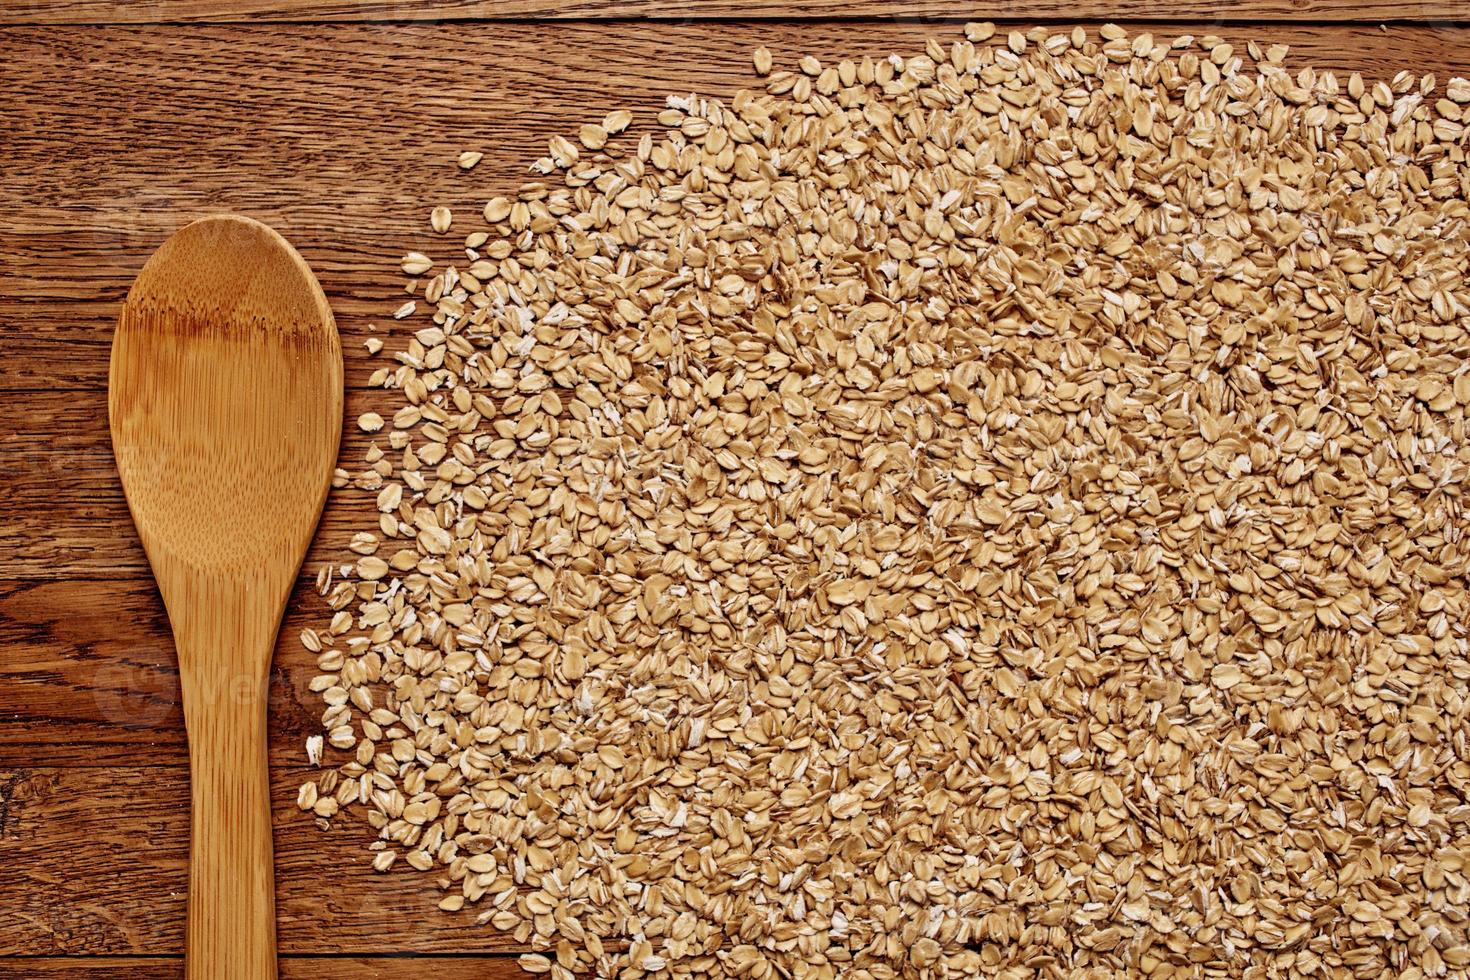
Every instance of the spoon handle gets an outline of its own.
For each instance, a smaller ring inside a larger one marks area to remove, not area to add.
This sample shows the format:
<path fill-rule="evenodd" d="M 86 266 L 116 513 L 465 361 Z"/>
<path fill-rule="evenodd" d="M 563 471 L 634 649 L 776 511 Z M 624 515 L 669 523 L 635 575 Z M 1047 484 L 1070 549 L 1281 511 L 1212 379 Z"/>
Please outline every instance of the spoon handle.
<path fill-rule="evenodd" d="M 251 610 L 249 600 L 200 603 L 184 629 L 175 629 L 183 678 L 185 720 L 188 733 L 192 789 L 192 824 L 186 958 L 186 980 L 276 980 L 273 853 L 266 739 L 267 678 L 260 674 L 228 671 L 222 663 L 268 663 L 279 612 L 273 620 L 265 610 Z M 262 645 L 267 649 L 261 656 L 245 656 Z M 239 654 L 221 658 L 221 649 Z"/>

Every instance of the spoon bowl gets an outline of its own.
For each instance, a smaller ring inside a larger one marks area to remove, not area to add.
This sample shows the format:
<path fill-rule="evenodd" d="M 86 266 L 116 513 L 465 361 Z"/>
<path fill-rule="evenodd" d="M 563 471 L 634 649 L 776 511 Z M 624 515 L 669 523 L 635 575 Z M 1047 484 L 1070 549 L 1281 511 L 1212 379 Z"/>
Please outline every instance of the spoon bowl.
<path fill-rule="evenodd" d="M 282 613 L 324 505 L 340 438 L 343 392 L 341 346 L 326 297 L 303 259 L 275 231 L 249 218 L 229 215 L 201 219 L 177 231 L 146 263 L 124 302 L 111 352 L 109 412 L 114 453 L 128 504 L 167 609 L 177 648 L 191 761 L 192 823 L 186 974 L 192 980 L 259 980 L 276 977 L 270 803 L 266 756 L 266 690 L 270 661 Z"/>

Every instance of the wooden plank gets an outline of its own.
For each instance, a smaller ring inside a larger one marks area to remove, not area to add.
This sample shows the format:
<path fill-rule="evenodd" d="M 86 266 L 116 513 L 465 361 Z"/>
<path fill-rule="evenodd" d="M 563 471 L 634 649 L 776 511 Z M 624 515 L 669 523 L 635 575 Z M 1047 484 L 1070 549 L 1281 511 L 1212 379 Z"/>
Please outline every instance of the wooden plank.
<path fill-rule="evenodd" d="M 176 659 L 166 614 L 150 579 L 0 582 L 0 767 L 186 764 L 187 760 Z M 319 720 L 324 705 L 307 687 L 316 672 L 315 657 L 299 644 L 302 627 L 323 627 L 331 612 L 304 582 L 289 606 L 280 635 L 271 678 L 270 755 L 273 766 L 301 766 L 305 761 L 304 739 L 321 731 Z"/>
<path fill-rule="evenodd" d="M 6 273 L 0 296 L 0 390 L 103 388 L 117 304 L 148 254 L 176 227 L 201 214 L 231 208 L 268 221 L 288 236 L 314 266 L 337 312 L 348 355 L 349 385 L 362 385 L 370 369 L 360 347 L 371 323 L 395 329 L 387 314 L 404 300 L 397 258 L 410 247 L 448 260 L 466 232 L 478 229 L 484 199 L 516 188 L 552 133 L 565 133 L 619 105 L 636 110 L 635 126 L 614 148 L 625 148 L 650 127 L 666 93 L 695 91 L 724 98 L 753 83 L 748 51 L 764 42 L 784 65 L 809 51 L 836 58 L 919 50 L 927 37 L 958 38 L 956 24 L 879 20 L 855 24 L 811 22 L 645 23 L 630 31 L 593 23 L 505 24 L 482 30 L 455 24 L 202 25 L 181 27 L 5 30 L 0 71 L 0 161 L 0 266 Z M 1183 22 L 1137 24 L 1163 35 L 1218 33 L 1237 43 L 1253 37 L 1292 44 L 1288 65 L 1354 70 L 1382 79 L 1406 68 L 1447 78 L 1470 67 L 1470 29 L 1293 25 L 1219 25 L 1216 4 Z M 437 237 L 427 229 L 427 207 L 443 202 L 457 214 L 452 235 Z M 456 153 L 469 146 L 487 152 L 483 163 L 467 174 L 454 167 Z"/>
<path fill-rule="evenodd" d="M 6 583 L 0 586 L 0 754 L 0 768 L 27 765 L 182 764 L 186 761 L 177 669 L 167 619 L 151 581 L 127 580 L 114 582 Z M 297 746 L 288 762 L 298 764 L 305 760 L 298 734 L 303 724 L 291 709 L 297 700 L 284 692 L 280 663 L 272 680 L 271 712 L 273 744 Z M 298 600 L 292 608 L 305 610 L 311 603 Z"/>
<path fill-rule="evenodd" d="M 314 21 L 495 19 L 664 19 L 757 18 L 804 19 L 841 18 L 972 19 L 983 16 L 1032 19 L 1117 17 L 1117 11 L 1072 0 L 1011 0 L 999 8 L 978 10 L 974 5 L 948 0 L 805 0 L 799 4 L 774 0 L 525 0 L 153 0 L 146 4 L 99 0 L 34 0 L 8 5 L 0 15 L 0 24 L 86 24 L 230 21 L 244 19 Z M 1331 22 L 1374 22 L 1396 20 L 1456 20 L 1463 10 L 1454 0 L 1201 0 L 1140 0 L 1129 7 L 1129 13 L 1142 18 L 1244 19 Z"/>
<path fill-rule="evenodd" d="M 518 967 L 512 954 L 475 956 L 439 955 L 389 955 L 370 957 L 332 956 L 281 956 L 278 961 L 280 980 L 419 980 L 430 975 L 436 980 L 524 980 L 527 975 Z M 181 980 L 184 975 L 183 959 L 179 957 L 109 957 L 97 956 L 45 957 L 28 956 L 24 957 L 0 957 L 0 974 L 35 980 L 74 980 L 83 976 L 89 980 Z"/>
<path fill-rule="evenodd" d="M 179 766 L 0 769 L 0 914 L 0 955 L 179 955 L 183 950 L 189 827 L 187 770 Z M 404 867 L 383 875 L 372 870 L 367 846 L 376 833 L 354 814 L 338 817 L 327 831 L 294 805 L 297 788 L 311 770 L 278 768 L 272 771 L 279 949 L 282 954 L 487 953 L 520 949 L 510 937 L 474 923 L 474 911 L 450 915 L 433 909 L 440 895 L 432 877 Z"/>

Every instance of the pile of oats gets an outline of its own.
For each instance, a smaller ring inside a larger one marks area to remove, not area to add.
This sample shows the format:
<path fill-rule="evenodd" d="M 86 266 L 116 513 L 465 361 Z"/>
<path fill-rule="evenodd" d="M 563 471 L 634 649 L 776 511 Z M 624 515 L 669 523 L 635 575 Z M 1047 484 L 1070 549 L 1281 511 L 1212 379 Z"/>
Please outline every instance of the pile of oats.
<path fill-rule="evenodd" d="M 318 656 L 330 770 L 302 789 L 301 806 L 325 818 L 354 805 L 378 831 L 376 867 L 418 869 L 442 883 L 445 900 L 542 952 L 521 958 L 530 972 L 616 976 L 862 978 L 1056 975 L 1463 976 L 1470 961 L 1470 643 L 1467 639 L 1470 176 L 1465 149 L 1470 82 L 1401 74 L 1388 83 L 1284 67 L 1285 48 L 1102 32 L 1002 34 L 971 24 L 965 37 L 903 57 L 779 68 L 757 51 L 764 89 L 719 100 L 675 96 L 643 132 L 624 111 L 550 141 L 538 181 L 488 203 L 459 256 L 406 255 L 416 300 L 397 311 L 418 327 L 373 379 L 392 392 L 360 425 L 375 435 L 366 470 L 338 481 L 376 494 L 379 523 L 354 537 L 355 564 L 321 580 L 336 617 L 303 640 Z"/>

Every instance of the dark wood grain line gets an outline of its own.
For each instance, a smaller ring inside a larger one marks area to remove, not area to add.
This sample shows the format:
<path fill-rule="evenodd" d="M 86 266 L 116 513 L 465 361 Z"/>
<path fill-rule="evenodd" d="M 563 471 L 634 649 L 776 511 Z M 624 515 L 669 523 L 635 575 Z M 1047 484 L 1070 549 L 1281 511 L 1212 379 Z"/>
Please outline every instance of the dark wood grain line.
<path fill-rule="evenodd" d="M 1104 18 L 1122 16 L 1102 6 L 1066 0 L 1011 0 L 1000 7 L 980 9 L 954 0 L 817 0 L 792 3 L 773 0 L 511 0 L 153 0 L 144 4 L 111 0 L 24 0 L 7 4 L 0 13 L 0 24 L 75 24 L 225 22 L 248 20 L 299 21 L 405 21 L 571 19 L 647 20 L 658 19 L 681 21 L 727 18 L 955 20 L 1004 17 L 1013 19 Z M 1139 18 L 1213 20 L 1277 20 L 1321 23 L 1452 20 L 1464 17 L 1463 7 L 1452 0 L 1137 0 L 1126 13 Z"/>
<path fill-rule="evenodd" d="M 6 834 L 7 823 L 9 819 L 11 798 L 22 777 L 18 774 L 11 774 L 0 780 L 0 839 L 4 838 Z"/>

